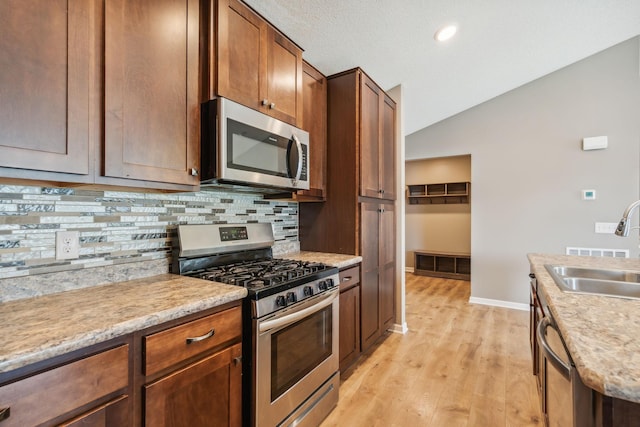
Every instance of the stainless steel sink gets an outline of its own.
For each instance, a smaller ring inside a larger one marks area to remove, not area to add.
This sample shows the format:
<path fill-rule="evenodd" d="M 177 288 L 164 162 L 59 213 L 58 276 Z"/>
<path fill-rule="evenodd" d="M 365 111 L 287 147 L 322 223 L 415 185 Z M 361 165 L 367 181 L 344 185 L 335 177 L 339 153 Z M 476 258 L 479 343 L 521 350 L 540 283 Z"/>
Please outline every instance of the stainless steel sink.
<path fill-rule="evenodd" d="M 640 299 L 640 273 L 627 272 L 618 270 L 573 267 L 554 265 L 545 265 L 545 267 L 552 277 L 557 285 L 562 291 L 587 294 L 592 294 L 617 297 Z"/>

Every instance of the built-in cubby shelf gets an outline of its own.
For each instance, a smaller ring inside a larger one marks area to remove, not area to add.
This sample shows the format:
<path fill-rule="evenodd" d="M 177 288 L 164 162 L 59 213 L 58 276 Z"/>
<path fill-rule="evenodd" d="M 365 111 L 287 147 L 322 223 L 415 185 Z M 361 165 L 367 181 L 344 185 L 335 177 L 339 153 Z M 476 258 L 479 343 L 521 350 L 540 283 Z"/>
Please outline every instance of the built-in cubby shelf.
<path fill-rule="evenodd" d="M 469 203 L 470 189 L 470 182 L 453 182 L 451 183 L 444 183 L 422 184 L 408 185 L 408 195 L 409 204 L 462 204 Z"/>
<path fill-rule="evenodd" d="M 454 253 L 426 251 L 415 251 L 414 260 L 414 274 L 428 276 L 448 278 L 464 280 L 470 280 L 471 269 L 470 264 L 470 254 L 466 253 Z"/>

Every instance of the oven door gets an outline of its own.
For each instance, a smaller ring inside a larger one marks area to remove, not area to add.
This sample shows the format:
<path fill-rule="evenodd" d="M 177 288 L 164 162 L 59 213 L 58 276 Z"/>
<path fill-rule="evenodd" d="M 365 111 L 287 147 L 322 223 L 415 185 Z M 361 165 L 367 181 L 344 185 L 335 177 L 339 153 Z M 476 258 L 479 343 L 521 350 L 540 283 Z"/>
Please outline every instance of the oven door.
<path fill-rule="evenodd" d="M 339 289 L 335 288 L 327 292 L 306 300 L 289 309 L 285 309 L 263 319 L 254 320 L 254 331 L 257 335 L 255 357 L 255 410 L 254 414 L 256 426 L 276 426 L 308 399 L 313 396 L 318 401 L 305 412 L 313 412 L 313 407 L 332 408 L 337 402 L 337 386 L 330 387 L 322 392 L 316 393 L 338 370 L 338 337 Z"/>

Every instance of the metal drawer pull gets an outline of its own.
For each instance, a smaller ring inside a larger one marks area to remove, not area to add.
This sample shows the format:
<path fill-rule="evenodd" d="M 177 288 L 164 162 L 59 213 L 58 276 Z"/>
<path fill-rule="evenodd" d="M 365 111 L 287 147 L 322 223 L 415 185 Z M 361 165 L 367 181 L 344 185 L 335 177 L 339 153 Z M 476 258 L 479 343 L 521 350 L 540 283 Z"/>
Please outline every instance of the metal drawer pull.
<path fill-rule="evenodd" d="M 209 332 L 201 336 L 195 337 L 191 337 L 186 339 L 186 344 L 190 344 L 196 342 L 202 341 L 212 337 L 216 331 L 212 328 Z"/>
<path fill-rule="evenodd" d="M 10 416 L 10 407 L 8 407 L 0 409 L 0 422 L 1 422 L 9 418 Z"/>
<path fill-rule="evenodd" d="M 352 276 L 347 276 L 342 279 L 343 282 L 350 281 L 352 278 Z"/>

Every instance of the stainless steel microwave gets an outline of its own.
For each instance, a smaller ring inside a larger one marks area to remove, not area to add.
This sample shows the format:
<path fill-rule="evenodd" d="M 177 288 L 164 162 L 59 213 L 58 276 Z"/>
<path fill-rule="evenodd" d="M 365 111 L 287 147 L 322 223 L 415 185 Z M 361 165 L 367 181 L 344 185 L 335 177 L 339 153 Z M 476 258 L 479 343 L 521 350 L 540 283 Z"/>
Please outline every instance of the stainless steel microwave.
<path fill-rule="evenodd" d="M 301 189 L 309 189 L 309 153 L 308 149 L 309 134 L 305 131 L 225 98 L 217 98 L 202 104 L 201 115 L 201 166 L 202 184 L 231 184 L 290 191 Z"/>

